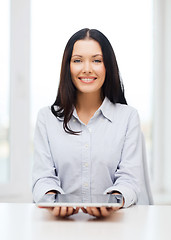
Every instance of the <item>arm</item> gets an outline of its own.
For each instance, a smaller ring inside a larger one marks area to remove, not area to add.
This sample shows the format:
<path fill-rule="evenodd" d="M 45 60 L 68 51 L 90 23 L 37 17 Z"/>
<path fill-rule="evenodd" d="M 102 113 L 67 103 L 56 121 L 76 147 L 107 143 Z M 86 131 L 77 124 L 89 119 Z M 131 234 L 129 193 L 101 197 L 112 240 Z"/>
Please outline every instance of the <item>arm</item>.
<path fill-rule="evenodd" d="M 64 192 L 60 186 L 60 181 L 58 177 L 56 168 L 55 168 L 53 159 L 50 148 L 47 131 L 46 128 L 46 117 L 44 112 L 40 111 L 38 117 L 36 125 L 34 141 L 34 164 L 32 173 L 33 179 L 33 197 L 35 202 L 39 201 L 43 196 L 45 194 L 64 193 Z M 54 208 L 48 207 L 50 208 L 46 208 L 55 216 L 59 216 L 63 217 L 78 213 L 79 209 L 79 208 L 74 209 L 73 207 L 52 207 Z M 45 208 L 47 207 L 42 207 Z"/>
<path fill-rule="evenodd" d="M 57 172 L 55 167 L 50 149 L 47 132 L 46 129 L 46 113 L 44 109 L 39 112 L 37 121 L 36 126 L 34 140 L 34 162 L 32 174 L 33 180 L 33 197 L 35 202 L 39 201 L 43 196 L 43 195 L 52 190 L 53 191 L 57 191 L 60 193 L 64 193 L 60 186 L 60 181 L 57 175 Z"/>
<path fill-rule="evenodd" d="M 124 198 L 124 207 L 128 207 L 131 205 L 136 203 L 137 201 L 140 190 L 140 186 L 143 180 L 142 167 L 142 136 L 140 126 L 139 117 L 136 111 L 133 111 L 129 118 L 125 135 L 125 139 L 122 150 L 120 160 L 118 164 L 117 169 L 115 173 L 115 177 L 113 186 L 112 186 L 107 189 L 106 189 L 105 193 L 108 193 L 114 191 L 116 191 L 121 192 Z"/>

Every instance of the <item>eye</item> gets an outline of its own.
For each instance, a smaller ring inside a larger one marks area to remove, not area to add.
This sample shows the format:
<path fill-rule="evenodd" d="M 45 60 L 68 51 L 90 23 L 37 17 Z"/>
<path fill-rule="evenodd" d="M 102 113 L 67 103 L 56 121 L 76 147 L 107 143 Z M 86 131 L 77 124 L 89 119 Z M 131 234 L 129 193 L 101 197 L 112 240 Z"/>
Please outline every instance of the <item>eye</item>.
<path fill-rule="evenodd" d="M 76 59 L 72 62 L 76 63 L 80 63 L 82 61 L 80 59 Z"/>
<path fill-rule="evenodd" d="M 95 59 L 94 62 L 97 63 L 101 63 L 102 61 L 98 59 Z"/>

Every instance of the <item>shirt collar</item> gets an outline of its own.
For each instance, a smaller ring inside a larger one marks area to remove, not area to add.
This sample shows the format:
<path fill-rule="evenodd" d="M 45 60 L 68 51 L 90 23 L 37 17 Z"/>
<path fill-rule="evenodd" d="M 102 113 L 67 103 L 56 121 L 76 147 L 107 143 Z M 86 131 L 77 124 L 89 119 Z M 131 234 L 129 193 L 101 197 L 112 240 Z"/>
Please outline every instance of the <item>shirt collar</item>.
<path fill-rule="evenodd" d="M 107 97 L 105 97 L 105 98 L 102 103 L 102 104 L 96 112 L 96 113 L 101 112 L 103 116 L 109 120 L 111 122 L 113 121 L 112 106 L 113 105 Z M 79 118 L 77 114 L 76 108 L 74 108 L 73 115 L 76 119 L 80 119 Z M 59 120 L 63 120 L 64 119 L 63 117 L 61 118 L 57 117 Z"/>
<path fill-rule="evenodd" d="M 109 99 L 106 97 L 105 98 L 102 104 L 99 109 L 105 118 L 106 118 L 110 121 L 112 122 L 113 120 L 113 114 L 112 107 L 113 103 L 111 103 Z"/>
<path fill-rule="evenodd" d="M 77 119 L 79 119 L 77 112 L 75 107 L 74 106 L 73 116 Z"/>
<path fill-rule="evenodd" d="M 102 104 L 96 112 L 95 115 L 99 113 L 100 113 L 111 122 L 113 121 L 112 105 L 113 105 L 107 97 L 105 97 L 105 98 L 102 103 Z M 73 116 L 78 119 L 80 118 L 78 117 L 76 109 L 74 107 Z"/>

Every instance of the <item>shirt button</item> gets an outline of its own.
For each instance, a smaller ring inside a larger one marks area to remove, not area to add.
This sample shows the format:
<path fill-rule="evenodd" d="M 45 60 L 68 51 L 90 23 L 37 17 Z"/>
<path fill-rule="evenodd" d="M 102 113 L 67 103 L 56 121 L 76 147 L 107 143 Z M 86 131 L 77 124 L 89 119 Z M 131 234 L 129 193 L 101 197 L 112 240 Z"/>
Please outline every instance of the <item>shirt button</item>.
<path fill-rule="evenodd" d="M 88 144 L 85 144 L 85 147 L 88 148 Z"/>
<path fill-rule="evenodd" d="M 74 120 L 73 118 L 73 122 L 76 122 L 75 118 Z"/>
<path fill-rule="evenodd" d="M 88 167 L 88 163 L 86 163 L 88 162 L 84 163 L 84 167 Z"/>
<path fill-rule="evenodd" d="M 84 187 L 88 187 L 88 183 L 84 183 Z"/>
<path fill-rule="evenodd" d="M 89 127 L 88 130 L 91 134 L 92 130 L 91 127 L 90 129 Z"/>

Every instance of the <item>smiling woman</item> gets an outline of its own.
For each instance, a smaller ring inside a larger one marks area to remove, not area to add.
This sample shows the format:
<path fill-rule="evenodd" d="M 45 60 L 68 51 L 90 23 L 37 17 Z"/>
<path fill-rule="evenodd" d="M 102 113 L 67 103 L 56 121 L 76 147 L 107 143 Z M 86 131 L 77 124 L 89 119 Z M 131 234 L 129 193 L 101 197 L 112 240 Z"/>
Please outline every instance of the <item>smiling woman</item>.
<path fill-rule="evenodd" d="M 33 174 L 33 193 L 34 201 L 37 202 L 46 194 L 54 193 L 79 195 L 84 203 L 90 200 L 93 194 L 122 194 L 123 200 L 120 206 L 112 208 L 102 207 L 98 208 L 94 207 L 81 208 L 83 212 L 98 217 L 110 215 L 114 211 L 122 207 L 128 207 L 134 204 L 151 204 L 145 192 L 142 193 L 142 186 L 144 186 L 143 159 L 143 141 L 138 113 L 134 108 L 127 105 L 116 59 L 113 49 L 108 39 L 99 30 L 85 28 L 75 33 L 69 40 L 65 48 L 62 62 L 59 86 L 56 99 L 54 103 L 51 107 L 45 107 L 39 111 L 35 132 L 35 148 Z M 79 208 L 62 207 L 49 208 L 55 216 L 67 216 L 78 213 Z"/>

